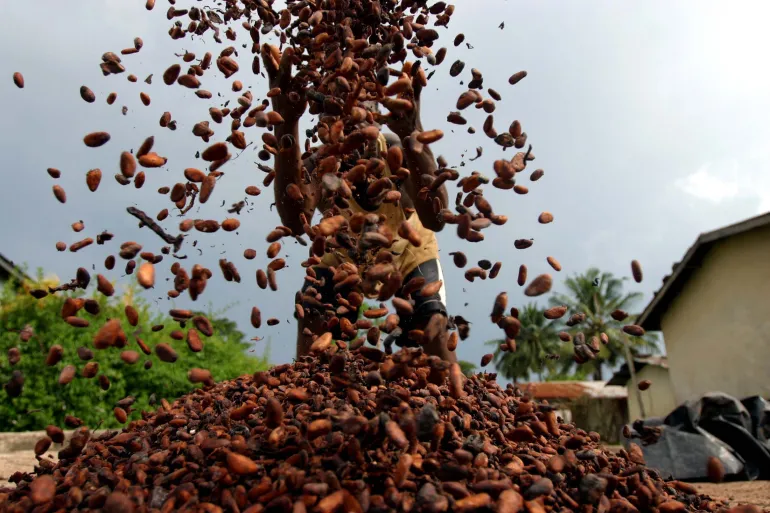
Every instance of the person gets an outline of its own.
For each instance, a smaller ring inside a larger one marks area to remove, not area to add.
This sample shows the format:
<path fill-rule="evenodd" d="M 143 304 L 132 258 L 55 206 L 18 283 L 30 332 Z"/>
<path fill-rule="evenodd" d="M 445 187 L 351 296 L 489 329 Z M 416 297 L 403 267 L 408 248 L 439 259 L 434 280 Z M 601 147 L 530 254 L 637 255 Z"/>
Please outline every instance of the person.
<path fill-rule="evenodd" d="M 389 250 L 393 255 L 393 264 L 403 277 L 402 284 L 407 284 L 413 277 L 422 276 L 428 284 L 443 279 L 435 232 L 441 231 L 446 223 L 434 210 L 433 203 L 437 197 L 444 209 L 448 204 L 447 191 L 444 185 L 427 194 L 419 194 L 421 175 L 437 176 L 437 164 L 433 154 L 426 144 L 420 152 L 412 151 L 409 139 L 423 130 L 420 115 L 421 87 L 415 85 L 412 101 L 414 107 L 408 114 L 381 116 L 377 102 L 367 101 L 362 104 L 370 113 L 370 123 L 380 128 L 383 120 L 392 133 L 385 135 L 381 131 L 376 141 L 369 145 L 363 157 L 383 156 L 391 146 L 401 147 L 404 158 L 403 166 L 411 172 L 398 186 L 401 197 L 399 202 L 372 204 L 372 199 L 360 190 L 367 187 L 357 187 L 348 203 L 347 216 L 357 213 L 373 213 L 385 217 L 385 223 L 395 238 Z M 282 149 L 275 158 L 275 177 L 274 184 L 276 207 L 282 222 L 296 234 L 303 233 L 304 222 L 310 223 L 316 210 L 323 212 L 332 206 L 322 193 L 322 184 L 313 172 L 316 162 L 313 156 L 303 159 L 299 142 L 299 121 L 308 106 L 304 92 L 291 75 L 292 53 L 288 48 L 278 66 L 262 52 L 271 88 L 280 87 L 283 93 L 272 97 L 272 108 L 283 117 L 284 123 L 274 126 L 274 135 L 280 140 L 288 135 L 294 143 L 288 151 Z M 443 284 L 437 293 L 427 297 L 412 293 L 414 312 L 407 317 L 401 316 L 399 327 L 393 334 L 398 346 L 416 346 L 408 337 L 410 330 L 423 330 L 434 316 L 441 316 L 437 320 L 441 330 L 446 331 L 447 317 L 445 289 Z M 317 282 L 312 286 L 321 296 L 321 303 L 334 304 L 336 295 L 330 269 L 353 259 L 342 249 L 334 252 L 327 251 L 314 269 Z M 305 315 L 298 319 L 297 358 L 308 354 L 314 335 L 320 335 L 324 329 L 323 312 L 305 308 Z M 452 363 L 456 362 L 456 355 L 447 348 L 447 336 L 439 336 L 422 346 L 426 353 L 437 356 Z M 417 248 L 398 234 L 398 229 L 405 220 L 421 238 L 421 245 Z M 298 186 L 304 199 L 299 204 L 286 196 L 289 186 Z M 351 323 L 356 323 L 358 312 L 349 311 L 344 314 Z M 387 165 L 382 176 L 394 176 Z M 303 292 L 311 285 L 307 280 L 303 287 Z M 332 332 L 339 338 L 339 330 Z"/>

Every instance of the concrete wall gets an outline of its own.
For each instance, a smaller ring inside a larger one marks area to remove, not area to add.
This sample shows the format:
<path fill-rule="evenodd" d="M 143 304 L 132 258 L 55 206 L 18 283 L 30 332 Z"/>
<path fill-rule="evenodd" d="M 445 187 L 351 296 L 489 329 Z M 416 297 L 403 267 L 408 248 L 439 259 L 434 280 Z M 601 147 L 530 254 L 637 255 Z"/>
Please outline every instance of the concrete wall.
<path fill-rule="evenodd" d="M 6 432 L 0 433 L 0 454 L 27 451 L 32 451 L 37 441 L 47 436 L 45 431 L 33 431 L 28 432 Z M 74 432 L 73 430 L 64 431 L 65 437 L 64 444 L 53 444 L 47 453 L 56 453 L 68 442 Z"/>
<path fill-rule="evenodd" d="M 663 317 L 661 322 L 676 401 L 695 399 L 710 391 L 722 391 L 740 399 L 752 395 L 770 396 L 770 226 L 732 237 L 713 247 Z"/>
<path fill-rule="evenodd" d="M 550 403 L 562 410 L 569 410 L 568 416 L 578 427 L 587 431 L 594 431 L 600 434 L 602 442 L 609 444 L 617 444 L 620 440 L 621 429 L 628 421 L 627 399 L 616 399 L 583 397 L 575 400 L 549 400 Z M 567 420 L 563 413 L 559 413 L 566 422 Z"/>
<path fill-rule="evenodd" d="M 652 386 L 646 391 L 638 391 L 629 379 L 628 385 L 628 398 L 629 418 L 630 422 L 643 418 L 639 407 L 638 394 L 641 394 L 646 417 L 659 417 L 664 416 L 671 412 L 678 404 L 675 397 L 673 387 L 668 369 L 657 366 L 647 365 L 637 373 L 637 381 L 648 379 L 652 382 Z"/>

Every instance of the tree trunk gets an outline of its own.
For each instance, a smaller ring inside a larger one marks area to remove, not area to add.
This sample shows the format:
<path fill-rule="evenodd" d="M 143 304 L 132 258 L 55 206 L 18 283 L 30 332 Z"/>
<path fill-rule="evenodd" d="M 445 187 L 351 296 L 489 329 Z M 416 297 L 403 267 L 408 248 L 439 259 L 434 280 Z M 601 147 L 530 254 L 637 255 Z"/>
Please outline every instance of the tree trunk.
<path fill-rule="evenodd" d="M 603 381 L 602 372 L 602 364 L 598 362 L 597 362 L 594 369 L 593 375 L 593 379 L 597 381 Z"/>

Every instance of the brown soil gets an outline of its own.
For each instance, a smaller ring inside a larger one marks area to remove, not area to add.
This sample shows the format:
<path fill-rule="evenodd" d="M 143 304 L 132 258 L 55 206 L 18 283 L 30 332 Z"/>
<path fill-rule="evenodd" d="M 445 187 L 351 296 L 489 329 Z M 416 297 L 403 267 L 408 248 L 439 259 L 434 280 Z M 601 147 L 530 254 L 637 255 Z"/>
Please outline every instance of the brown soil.
<path fill-rule="evenodd" d="M 710 495 L 713 499 L 721 499 L 729 501 L 732 505 L 743 504 L 753 504 L 765 509 L 770 509 L 770 481 L 754 481 L 752 482 L 740 482 L 713 484 L 709 483 L 696 484 L 697 488 L 703 493 Z"/>
<path fill-rule="evenodd" d="M 0 454 L 0 487 L 9 486 L 8 479 L 15 471 L 26 471 L 31 472 L 36 464 L 35 456 L 33 451 L 20 451 Z"/>

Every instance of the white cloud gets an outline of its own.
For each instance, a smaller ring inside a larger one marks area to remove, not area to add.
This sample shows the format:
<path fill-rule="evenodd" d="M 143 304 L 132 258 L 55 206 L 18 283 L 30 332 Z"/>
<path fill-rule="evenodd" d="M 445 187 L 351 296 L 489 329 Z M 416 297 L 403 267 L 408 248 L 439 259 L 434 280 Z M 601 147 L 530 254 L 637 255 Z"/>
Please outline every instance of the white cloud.
<path fill-rule="evenodd" d="M 680 179 L 675 182 L 675 186 L 682 191 L 692 196 L 718 204 L 728 199 L 732 199 L 738 196 L 741 192 L 741 185 L 736 176 L 737 164 L 733 163 L 731 171 L 725 176 L 721 176 L 716 173 L 710 172 L 711 164 L 705 164 L 695 172 Z"/>
<path fill-rule="evenodd" d="M 740 161 L 733 160 L 729 164 L 721 165 L 705 164 L 696 171 L 675 181 L 674 185 L 676 189 L 694 198 L 718 205 L 730 200 L 745 200 L 756 204 L 756 213 L 761 214 L 770 211 L 770 174 L 767 170 L 770 166 L 770 154 L 766 151 L 754 151 L 746 151 Z"/>

